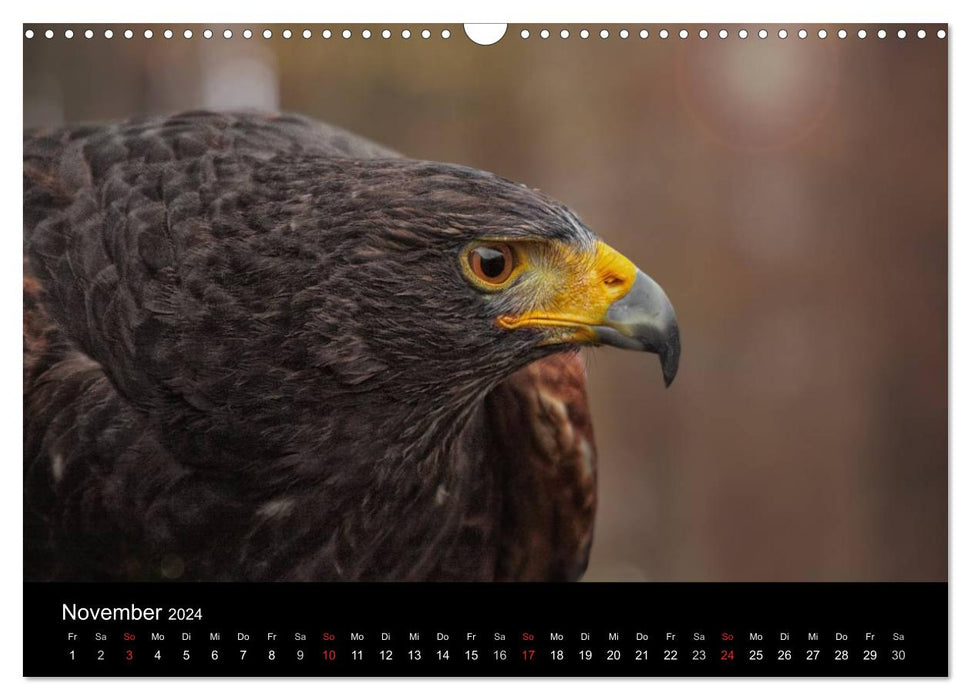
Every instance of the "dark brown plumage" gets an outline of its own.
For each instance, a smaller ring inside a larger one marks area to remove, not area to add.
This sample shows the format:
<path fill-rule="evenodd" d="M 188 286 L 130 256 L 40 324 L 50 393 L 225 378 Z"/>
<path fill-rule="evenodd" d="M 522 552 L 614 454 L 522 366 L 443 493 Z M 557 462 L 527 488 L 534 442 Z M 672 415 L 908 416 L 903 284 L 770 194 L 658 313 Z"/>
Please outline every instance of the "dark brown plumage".
<path fill-rule="evenodd" d="M 28 132 L 24 140 L 24 318 L 25 574 L 29 579 L 380 580 L 575 580 L 586 568 L 595 504 L 595 449 L 576 343 L 606 343 L 659 352 L 668 382 L 676 370 L 679 341 L 671 307 L 656 285 L 597 239 L 568 209 L 536 191 L 466 167 L 411 160 L 340 130 L 298 117 L 195 113 L 123 124 Z M 462 261 L 500 240 L 514 253 L 515 275 L 502 284 L 476 279 Z"/>

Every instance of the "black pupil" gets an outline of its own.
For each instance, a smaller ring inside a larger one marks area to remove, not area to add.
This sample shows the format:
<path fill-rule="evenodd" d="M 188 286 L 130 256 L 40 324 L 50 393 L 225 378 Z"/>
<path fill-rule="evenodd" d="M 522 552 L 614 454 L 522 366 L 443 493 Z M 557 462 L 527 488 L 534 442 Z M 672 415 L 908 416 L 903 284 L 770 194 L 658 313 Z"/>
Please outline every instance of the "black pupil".
<path fill-rule="evenodd" d="M 502 251 L 492 248 L 481 247 L 476 250 L 480 258 L 480 268 L 483 274 L 490 278 L 496 278 L 502 275 L 506 266 L 505 256 Z"/>

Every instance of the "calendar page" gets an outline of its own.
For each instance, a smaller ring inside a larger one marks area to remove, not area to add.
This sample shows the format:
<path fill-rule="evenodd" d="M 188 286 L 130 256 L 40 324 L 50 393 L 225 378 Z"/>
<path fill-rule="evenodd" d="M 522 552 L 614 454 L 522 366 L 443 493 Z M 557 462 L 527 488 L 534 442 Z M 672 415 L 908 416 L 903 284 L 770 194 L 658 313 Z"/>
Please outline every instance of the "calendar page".
<path fill-rule="evenodd" d="M 947 24 L 292 24 L 23 24 L 23 372 L 24 676 L 947 676 L 948 672 L 948 28 Z"/>

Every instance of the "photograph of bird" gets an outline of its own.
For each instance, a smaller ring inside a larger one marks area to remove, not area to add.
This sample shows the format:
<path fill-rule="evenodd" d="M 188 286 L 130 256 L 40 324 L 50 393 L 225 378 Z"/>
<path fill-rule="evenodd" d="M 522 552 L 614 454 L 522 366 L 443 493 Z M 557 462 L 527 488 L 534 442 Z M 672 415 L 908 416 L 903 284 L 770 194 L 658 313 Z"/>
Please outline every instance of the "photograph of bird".
<path fill-rule="evenodd" d="M 592 536 L 596 498 L 596 452 L 579 347 L 605 345 L 656 353 L 667 385 L 679 369 L 680 337 L 674 310 L 660 285 L 597 237 L 570 209 L 536 190 L 471 167 L 412 159 L 340 129 L 301 116 L 195 112 L 109 124 L 31 130 L 24 133 L 24 445 L 25 577 L 30 580 L 407 581 L 574 581 L 584 574 Z"/>

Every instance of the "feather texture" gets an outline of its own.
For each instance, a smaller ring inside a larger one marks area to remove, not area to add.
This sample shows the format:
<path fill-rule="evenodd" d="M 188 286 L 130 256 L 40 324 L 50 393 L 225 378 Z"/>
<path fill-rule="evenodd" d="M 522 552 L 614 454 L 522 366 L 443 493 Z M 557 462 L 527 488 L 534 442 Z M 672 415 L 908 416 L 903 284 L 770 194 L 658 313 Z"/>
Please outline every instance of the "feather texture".
<path fill-rule="evenodd" d="M 491 322 L 509 300 L 486 298 L 463 281 L 453 261 L 462 247 L 479 234 L 555 238 L 588 245 L 593 236 L 568 209 L 535 191 L 471 168 L 411 160 L 347 132 L 299 117 L 194 113 L 118 124 L 27 132 L 24 137 L 24 382 L 25 574 L 29 579 L 376 580 L 574 580 L 585 568 L 594 508 L 594 446 L 580 361 L 573 352 L 553 355 L 526 332 L 510 336 Z"/>

